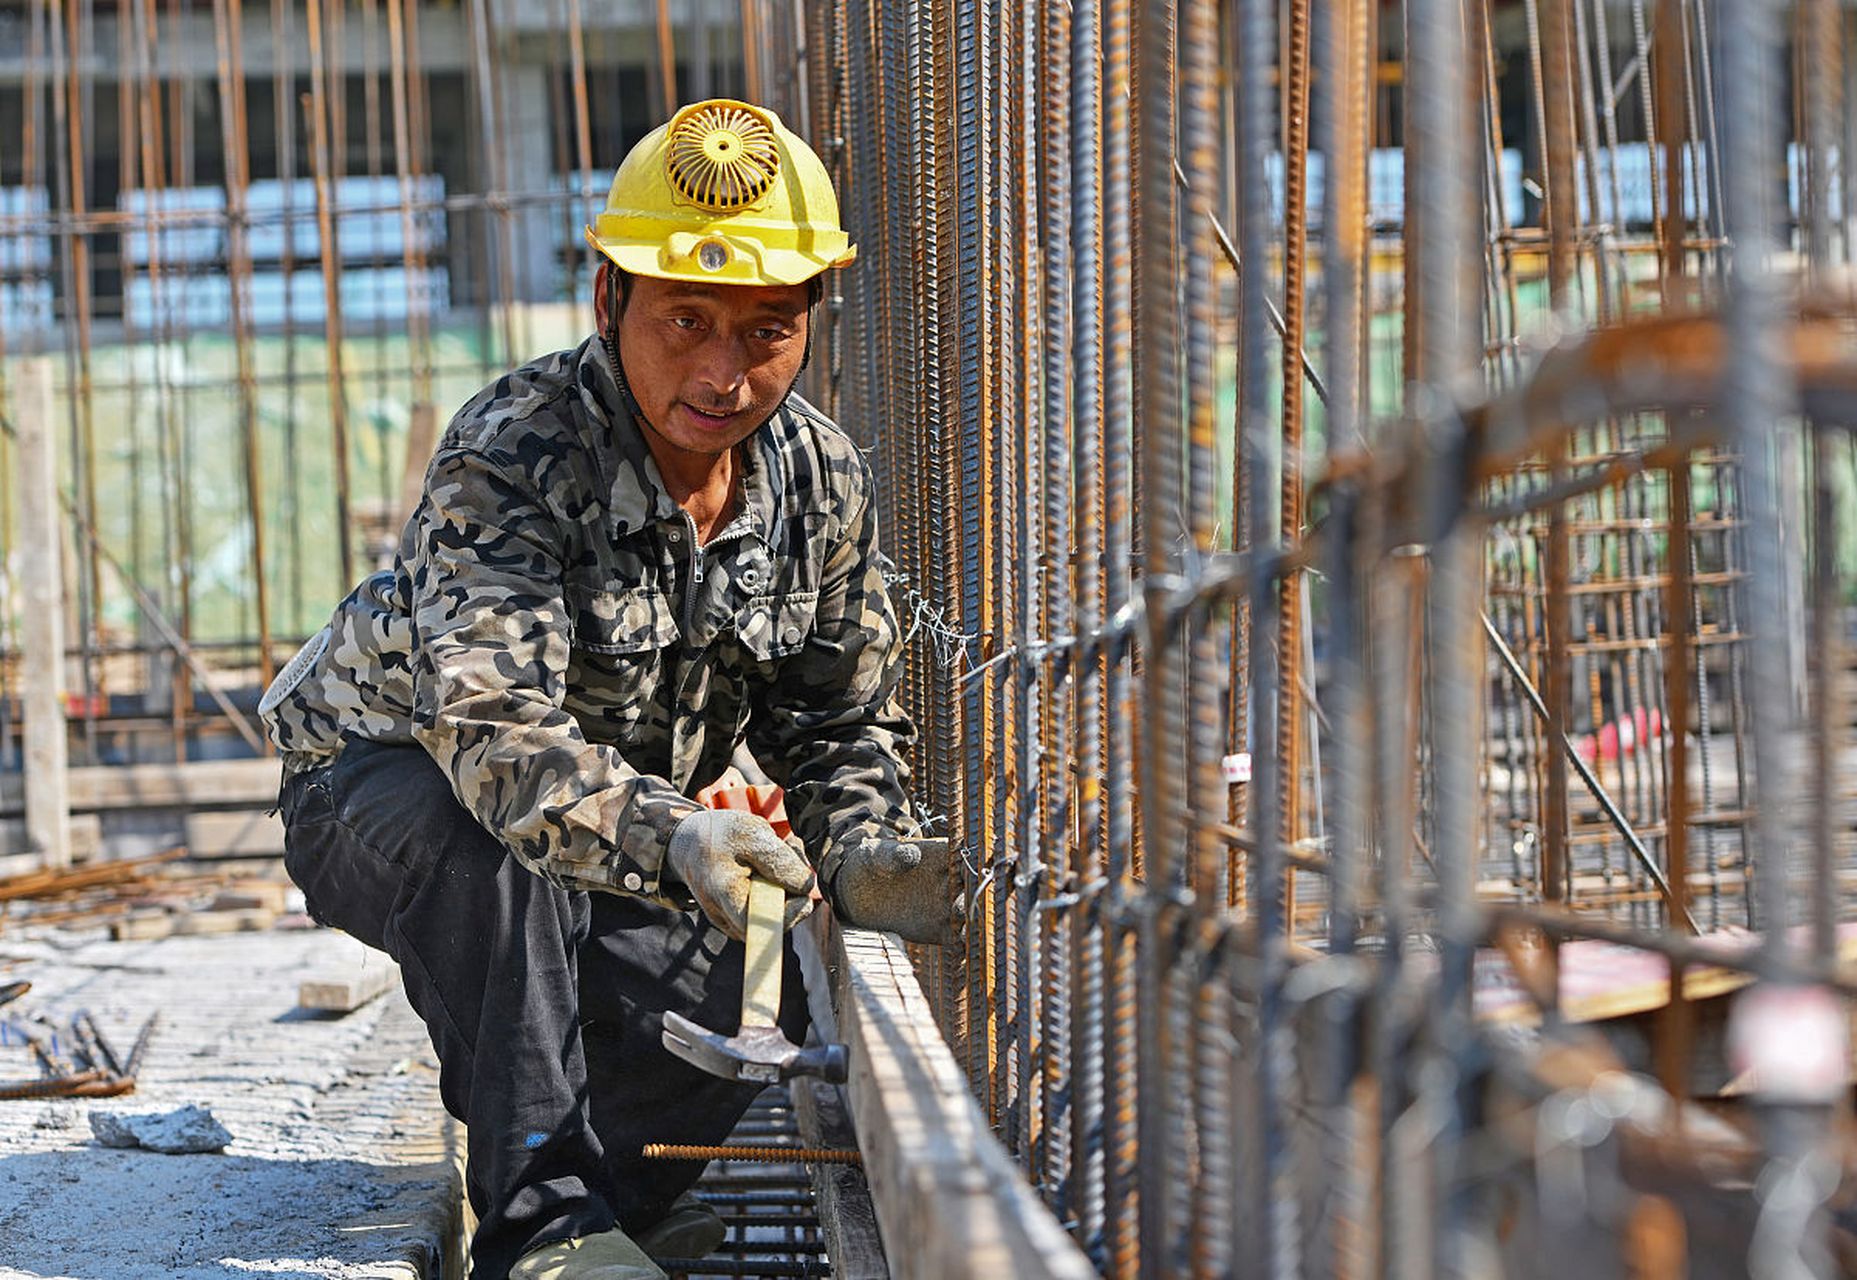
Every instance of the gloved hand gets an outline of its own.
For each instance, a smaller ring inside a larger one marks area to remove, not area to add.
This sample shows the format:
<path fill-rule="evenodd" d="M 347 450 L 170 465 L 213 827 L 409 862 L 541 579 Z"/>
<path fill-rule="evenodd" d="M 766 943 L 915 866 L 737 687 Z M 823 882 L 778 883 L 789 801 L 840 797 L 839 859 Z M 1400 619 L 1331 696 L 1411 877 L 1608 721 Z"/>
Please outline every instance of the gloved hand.
<path fill-rule="evenodd" d="M 854 926 L 895 932 L 908 941 L 943 946 L 958 941 L 964 921 L 964 901 L 950 886 L 951 846 L 946 838 L 872 839 L 849 847 L 827 862 L 825 876 L 827 891 L 841 920 Z"/>
<path fill-rule="evenodd" d="M 670 870 L 690 891 L 708 918 L 732 938 L 744 939 L 751 874 L 757 874 L 781 886 L 789 896 L 785 913 L 785 927 L 790 928 L 811 911 L 815 877 L 806 860 L 777 835 L 766 819 L 744 812 L 728 810 L 703 810 L 683 819 L 674 832 L 667 851 Z"/>

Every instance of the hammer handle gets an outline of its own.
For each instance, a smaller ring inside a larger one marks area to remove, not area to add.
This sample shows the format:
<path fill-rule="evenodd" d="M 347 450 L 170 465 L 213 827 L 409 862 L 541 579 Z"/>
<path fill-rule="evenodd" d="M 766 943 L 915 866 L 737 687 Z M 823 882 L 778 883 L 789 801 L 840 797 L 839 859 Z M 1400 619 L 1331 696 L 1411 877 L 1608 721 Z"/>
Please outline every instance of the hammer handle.
<path fill-rule="evenodd" d="M 786 894 L 779 885 L 758 876 L 751 878 L 745 938 L 745 964 L 741 1019 L 742 1027 L 775 1025 L 780 1005 L 783 962 L 782 928 Z"/>

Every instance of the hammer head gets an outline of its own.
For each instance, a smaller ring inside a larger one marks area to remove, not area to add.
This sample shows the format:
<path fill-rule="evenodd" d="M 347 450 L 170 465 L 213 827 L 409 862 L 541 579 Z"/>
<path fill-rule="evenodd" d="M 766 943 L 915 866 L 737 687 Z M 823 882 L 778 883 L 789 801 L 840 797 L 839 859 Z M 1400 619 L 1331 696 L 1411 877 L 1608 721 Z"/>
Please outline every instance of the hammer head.
<path fill-rule="evenodd" d="M 833 1083 L 844 1083 L 848 1074 L 847 1050 L 843 1044 L 802 1047 L 791 1042 L 776 1025 L 745 1025 L 737 1035 L 727 1037 L 701 1027 L 675 1012 L 666 1012 L 663 1017 L 662 1044 L 673 1053 L 706 1072 L 725 1079 L 764 1084 L 783 1082 L 795 1076 L 814 1075 Z"/>

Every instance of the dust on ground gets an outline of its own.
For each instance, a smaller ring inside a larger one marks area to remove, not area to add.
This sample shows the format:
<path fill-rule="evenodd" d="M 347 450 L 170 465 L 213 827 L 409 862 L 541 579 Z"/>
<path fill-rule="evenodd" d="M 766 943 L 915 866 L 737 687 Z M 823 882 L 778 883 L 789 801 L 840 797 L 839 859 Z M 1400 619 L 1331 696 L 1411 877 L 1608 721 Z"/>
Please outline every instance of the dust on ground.
<path fill-rule="evenodd" d="M 141 1277 L 321 1277 L 361 1280 L 437 1275 L 439 1258 L 455 1244 L 458 1180 L 453 1137 L 437 1100 L 436 1063 L 425 1034 L 398 989 L 343 1017 L 306 1014 L 295 1007 L 299 982 L 328 968 L 387 963 L 334 931 L 302 930 L 124 943 L 48 936 L 30 942 L 0 938 L 5 978 L 31 980 L 34 989 L 7 1013 L 29 1010 L 62 1024 L 86 1008 L 121 1051 L 151 1011 L 162 1016 L 132 1094 L 121 1098 L 0 1101 L 0 1277 L 132 1280 Z M 234 1136 L 221 1154 L 170 1155 L 98 1145 L 86 1117 L 93 1108 L 124 1114 L 169 1110 L 189 1104 L 205 1106 Z M 26 1050 L 16 1042 L 0 1049 L 0 1078 L 19 1079 L 35 1074 Z"/>

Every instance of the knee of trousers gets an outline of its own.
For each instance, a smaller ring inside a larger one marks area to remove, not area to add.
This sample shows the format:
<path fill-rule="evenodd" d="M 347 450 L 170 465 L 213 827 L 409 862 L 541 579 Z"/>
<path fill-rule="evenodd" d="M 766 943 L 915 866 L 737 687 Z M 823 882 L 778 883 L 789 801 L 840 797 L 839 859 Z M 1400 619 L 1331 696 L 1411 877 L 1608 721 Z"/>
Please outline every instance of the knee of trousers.
<path fill-rule="evenodd" d="M 333 764 L 293 780 L 285 796 L 286 865 L 315 918 L 394 954 L 402 941 L 487 946 L 491 938 L 513 928 L 537 942 L 556 929 L 567 947 L 586 930 L 585 898 L 530 872 L 457 801 L 446 775 L 420 746 L 355 742 Z"/>

